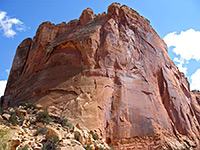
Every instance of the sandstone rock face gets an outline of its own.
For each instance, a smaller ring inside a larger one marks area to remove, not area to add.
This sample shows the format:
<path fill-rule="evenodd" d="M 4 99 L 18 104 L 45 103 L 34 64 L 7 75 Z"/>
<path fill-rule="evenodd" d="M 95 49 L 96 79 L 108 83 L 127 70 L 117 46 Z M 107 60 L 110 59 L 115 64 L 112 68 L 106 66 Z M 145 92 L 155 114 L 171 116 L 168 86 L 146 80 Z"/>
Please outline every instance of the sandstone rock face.
<path fill-rule="evenodd" d="M 151 23 L 129 7 L 114 3 L 108 7 L 107 13 L 103 13 L 98 15 L 94 15 L 91 9 L 84 10 L 78 21 L 74 20 L 66 24 L 64 23 L 56 25 L 46 22 L 40 25 L 33 40 L 29 39 L 24 40 L 19 46 L 16 53 L 3 100 L 3 105 L 17 105 L 19 102 L 27 100 L 43 105 L 43 107 L 50 107 L 54 108 L 54 113 L 68 118 L 73 122 L 78 122 L 82 125 L 97 132 L 103 138 L 117 149 L 131 149 L 150 148 L 154 149 L 158 147 L 165 149 L 183 149 L 187 147 L 191 147 L 196 148 L 199 144 L 199 126 L 200 120 L 199 111 L 199 104 L 191 95 L 188 81 L 169 58 L 166 45 L 149 24 Z"/>

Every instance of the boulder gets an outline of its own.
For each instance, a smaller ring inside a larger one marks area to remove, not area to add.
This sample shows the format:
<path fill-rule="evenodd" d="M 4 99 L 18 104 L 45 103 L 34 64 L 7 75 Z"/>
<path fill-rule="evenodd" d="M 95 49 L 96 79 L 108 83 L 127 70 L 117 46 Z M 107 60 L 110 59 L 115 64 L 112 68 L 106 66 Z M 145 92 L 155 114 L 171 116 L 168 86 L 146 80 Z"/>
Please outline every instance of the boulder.
<path fill-rule="evenodd" d="M 10 114 L 6 114 L 6 113 L 2 115 L 2 118 L 6 120 L 10 120 L 9 119 L 11 115 Z"/>
<path fill-rule="evenodd" d="M 44 124 L 40 122 L 36 122 L 36 127 L 40 127 L 40 128 L 44 127 Z"/>
<path fill-rule="evenodd" d="M 20 116 L 26 116 L 27 115 L 27 111 L 26 110 L 18 109 L 17 111 L 17 115 Z"/>
<path fill-rule="evenodd" d="M 36 108 L 39 110 L 40 110 L 44 107 L 42 105 L 38 104 L 36 104 Z"/>
<path fill-rule="evenodd" d="M 48 128 L 47 126 L 48 130 L 46 134 L 46 136 L 50 135 L 57 136 L 59 140 L 62 140 L 62 136 L 58 130 L 52 127 L 48 126 Z"/>

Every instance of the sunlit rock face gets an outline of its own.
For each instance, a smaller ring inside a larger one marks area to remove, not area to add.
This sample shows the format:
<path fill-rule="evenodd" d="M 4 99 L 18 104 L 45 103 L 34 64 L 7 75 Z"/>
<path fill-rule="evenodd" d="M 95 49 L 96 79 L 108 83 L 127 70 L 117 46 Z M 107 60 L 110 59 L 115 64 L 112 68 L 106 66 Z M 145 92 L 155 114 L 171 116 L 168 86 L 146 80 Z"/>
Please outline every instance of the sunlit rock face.
<path fill-rule="evenodd" d="M 4 108 L 8 105 L 13 106 L 23 101 L 29 100 L 33 102 L 41 104 L 53 112 L 68 118 L 73 122 L 77 122 L 90 129 L 94 129 L 110 144 L 117 149 L 134 149 L 144 148 L 183 149 L 188 146 L 194 148 L 198 146 L 199 138 L 199 106 L 195 97 L 191 95 L 188 81 L 169 58 L 166 44 L 157 34 L 151 26 L 149 21 L 127 6 L 114 3 L 108 7 L 107 13 L 95 15 L 91 9 L 85 9 L 78 20 L 73 20 L 68 23 L 64 23 L 56 25 L 46 22 L 40 25 L 33 39 L 25 39 L 18 47 L 13 63 L 3 101 Z M 193 100 L 194 105 L 190 104 Z"/>

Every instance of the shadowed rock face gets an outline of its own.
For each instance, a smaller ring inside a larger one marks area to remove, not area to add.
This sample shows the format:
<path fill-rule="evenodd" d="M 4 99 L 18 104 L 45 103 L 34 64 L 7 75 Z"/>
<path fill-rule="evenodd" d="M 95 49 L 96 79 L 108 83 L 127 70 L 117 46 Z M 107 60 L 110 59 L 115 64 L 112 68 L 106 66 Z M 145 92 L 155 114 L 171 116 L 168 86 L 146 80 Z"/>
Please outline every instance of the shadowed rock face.
<path fill-rule="evenodd" d="M 167 47 L 164 42 L 150 26 L 150 22 L 129 7 L 114 3 L 108 7 L 107 14 L 103 13 L 98 15 L 94 15 L 91 9 L 85 9 L 79 19 L 71 21 L 67 24 L 64 23 L 56 25 L 46 22 L 40 25 L 33 40 L 29 39 L 25 39 L 19 46 L 16 53 L 3 100 L 4 106 L 9 105 L 13 106 L 22 101 L 29 100 L 43 105 L 53 112 L 64 116 L 73 122 L 78 122 L 90 129 L 96 129 L 103 138 L 109 143 L 113 144 L 116 149 L 125 148 L 123 149 L 134 148 L 161 148 L 183 149 L 188 146 L 194 148 L 198 146 L 199 138 L 199 124 L 200 122 L 198 105 L 195 97 L 191 95 L 188 81 L 169 58 L 167 51 Z M 192 99 L 195 104 L 191 105 Z"/>

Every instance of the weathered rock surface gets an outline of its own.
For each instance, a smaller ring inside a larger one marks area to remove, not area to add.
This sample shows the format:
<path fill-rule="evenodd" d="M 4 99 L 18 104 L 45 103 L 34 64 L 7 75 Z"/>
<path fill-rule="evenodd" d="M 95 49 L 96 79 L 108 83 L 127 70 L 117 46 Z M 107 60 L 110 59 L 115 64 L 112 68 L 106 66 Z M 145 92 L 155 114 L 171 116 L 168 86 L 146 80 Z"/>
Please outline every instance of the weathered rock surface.
<path fill-rule="evenodd" d="M 19 46 L 16 53 L 3 100 L 4 108 L 8 105 L 13 106 L 22 101 L 28 100 L 41 104 L 44 108 L 50 107 L 53 112 L 68 118 L 73 122 L 78 122 L 84 126 L 94 130 L 105 139 L 107 143 L 112 144 L 117 149 L 141 149 L 145 148 L 160 149 L 173 149 L 198 148 L 200 135 L 199 133 L 200 113 L 198 99 L 191 95 L 188 81 L 169 58 L 166 45 L 149 24 L 151 23 L 129 7 L 114 3 L 108 7 L 108 11 L 99 15 L 94 15 L 91 9 L 85 9 L 78 20 L 73 20 L 66 24 L 64 23 L 56 25 L 46 22 L 40 25 L 33 40 L 29 39 L 24 40 Z"/>

